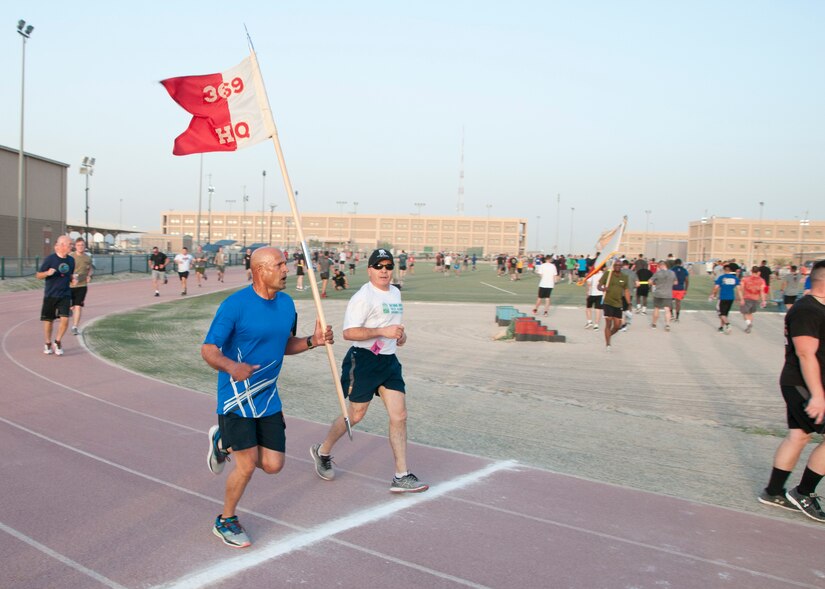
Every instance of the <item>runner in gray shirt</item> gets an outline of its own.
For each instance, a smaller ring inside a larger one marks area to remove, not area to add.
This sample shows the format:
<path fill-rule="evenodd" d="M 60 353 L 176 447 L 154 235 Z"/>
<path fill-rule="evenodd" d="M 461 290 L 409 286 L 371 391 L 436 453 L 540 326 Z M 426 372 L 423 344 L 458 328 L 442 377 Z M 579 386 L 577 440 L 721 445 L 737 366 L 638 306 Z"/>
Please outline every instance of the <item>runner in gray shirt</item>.
<path fill-rule="evenodd" d="M 673 287 L 677 280 L 675 273 L 662 264 L 650 280 L 653 290 L 654 310 L 651 327 L 656 328 L 660 309 L 664 309 L 665 321 L 665 332 L 670 330 L 672 300 L 673 296 Z"/>

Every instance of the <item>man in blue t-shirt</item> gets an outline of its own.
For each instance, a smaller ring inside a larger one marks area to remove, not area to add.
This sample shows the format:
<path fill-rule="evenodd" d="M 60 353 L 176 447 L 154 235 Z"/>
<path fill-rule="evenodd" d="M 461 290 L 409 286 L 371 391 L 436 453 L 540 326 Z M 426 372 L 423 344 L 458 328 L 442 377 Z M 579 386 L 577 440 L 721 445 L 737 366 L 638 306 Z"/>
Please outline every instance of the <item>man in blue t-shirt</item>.
<path fill-rule="evenodd" d="M 689 272 L 683 265 L 682 260 L 677 258 L 671 268 L 676 277 L 676 281 L 672 288 L 672 292 L 674 304 L 674 321 L 678 322 L 680 314 L 682 301 L 686 294 L 689 284 Z"/>
<path fill-rule="evenodd" d="M 743 298 L 739 279 L 728 263 L 723 266 L 723 274 L 716 279 L 714 288 L 710 298 L 712 300 L 718 295 L 718 302 L 717 309 L 720 320 L 719 332 L 729 334 L 731 330 L 728 315 L 734 300 Z"/>
<path fill-rule="evenodd" d="M 54 247 L 54 252 L 46 257 L 41 264 L 39 271 L 35 274 L 36 278 L 45 280 L 44 297 L 41 312 L 41 320 L 43 324 L 45 341 L 43 353 L 49 355 L 53 353 L 58 356 L 63 356 L 62 338 L 68 328 L 71 302 L 71 284 L 75 267 L 75 261 L 69 254 L 71 247 L 71 239 L 66 235 L 62 235 L 57 238 Z M 57 333 L 54 342 L 51 342 L 54 318 L 59 318 Z"/>
<path fill-rule="evenodd" d="M 285 425 L 277 383 L 284 356 L 300 353 L 319 345 L 334 343 L 332 329 L 328 325 L 325 333 L 317 320 L 313 336 L 296 337 L 297 317 L 294 302 L 284 291 L 288 269 L 283 254 L 277 249 L 268 247 L 255 250 L 250 259 L 251 285 L 229 296 L 219 307 L 202 346 L 201 353 L 206 363 L 218 371 L 217 411 L 219 424 L 209 430 L 208 466 L 215 475 L 222 472 L 229 455 L 233 455 L 235 467 L 227 479 L 223 511 L 216 519 L 212 532 L 230 546 L 242 548 L 252 544 L 236 516 L 236 507 L 257 466 L 269 474 L 278 473 L 283 467 L 285 456 Z"/>

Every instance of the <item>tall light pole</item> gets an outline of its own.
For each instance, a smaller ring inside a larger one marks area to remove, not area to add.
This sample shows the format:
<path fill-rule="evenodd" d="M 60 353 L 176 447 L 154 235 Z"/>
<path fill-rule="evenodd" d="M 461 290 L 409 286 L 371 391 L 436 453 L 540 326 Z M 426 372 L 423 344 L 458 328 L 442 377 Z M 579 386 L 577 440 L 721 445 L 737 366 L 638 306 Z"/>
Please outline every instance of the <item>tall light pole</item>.
<path fill-rule="evenodd" d="M 264 229 L 265 213 L 265 186 L 266 172 L 264 169 L 262 172 L 262 198 L 261 221 L 261 242 L 265 241 Z M 271 217 L 270 219 L 270 236 L 271 234 Z"/>
<path fill-rule="evenodd" d="M 572 255 L 573 251 L 573 237 L 574 217 L 575 207 L 571 207 L 570 228 L 570 235 L 569 250 L 568 255 Z"/>
<path fill-rule="evenodd" d="M 243 246 L 245 249 L 247 244 L 246 241 L 246 208 L 249 197 L 246 193 L 246 185 L 244 185 L 243 188 L 242 202 L 243 214 L 242 220 L 243 242 Z"/>
<path fill-rule="evenodd" d="M 647 256 L 647 243 L 649 239 L 650 217 L 652 210 L 645 210 L 646 217 L 646 221 L 645 236 L 643 249 L 644 251 L 644 255 Z"/>
<path fill-rule="evenodd" d="M 701 219 L 701 259 L 703 262 L 707 261 L 706 258 L 705 240 L 706 228 L 708 221 L 706 214 Z"/>
<path fill-rule="evenodd" d="M 760 210 L 759 213 L 759 221 L 760 241 L 763 236 L 762 224 L 763 214 L 764 201 L 759 201 Z M 753 240 L 753 235 L 751 235 L 751 240 Z M 758 250 L 758 246 L 756 246 L 757 251 Z"/>
<path fill-rule="evenodd" d="M 232 210 L 232 204 L 237 202 L 237 199 L 225 199 L 225 203 L 228 205 L 229 209 L 229 214 L 231 214 Z"/>
<path fill-rule="evenodd" d="M 196 221 L 196 234 L 195 241 L 197 245 L 201 245 L 201 225 L 202 207 L 203 173 L 203 152 L 200 155 L 199 181 L 198 192 L 198 211 Z"/>
<path fill-rule="evenodd" d="M 415 202 L 414 205 L 418 210 L 417 214 L 420 218 L 421 214 L 421 209 L 427 204 L 423 202 Z"/>
<path fill-rule="evenodd" d="M 270 204 L 270 208 L 269 231 L 269 242 L 268 242 L 271 247 L 272 244 L 272 227 L 273 221 L 274 211 L 277 206 L 277 204 Z"/>
<path fill-rule="evenodd" d="M 86 176 L 85 187 L 85 239 L 87 246 L 93 249 L 89 241 L 89 177 L 93 175 L 95 163 L 96 161 L 94 157 L 87 157 L 89 156 L 83 158 L 79 171 L 79 173 Z"/>
<path fill-rule="evenodd" d="M 489 222 L 490 215 L 490 211 L 493 205 L 491 204 L 486 204 L 487 214 L 487 218 Z"/>
<path fill-rule="evenodd" d="M 799 263 L 800 269 L 804 263 L 804 250 L 805 236 L 804 231 L 806 227 L 808 227 L 810 222 L 808 216 L 810 212 L 806 211 L 804 217 L 800 221 L 800 261 Z"/>
<path fill-rule="evenodd" d="M 20 141 L 18 171 L 18 217 L 17 228 L 18 234 L 17 253 L 19 260 L 20 268 L 22 268 L 22 259 L 24 256 L 24 214 L 25 210 L 24 203 L 24 119 L 25 93 L 25 56 L 26 42 L 32 32 L 34 27 L 26 24 L 24 20 L 18 20 L 17 30 L 22 39 L 21 95 L 20 124 Z"/>
<path fill-rule="evenodd" d="M 557 204 L 556 221 L 556 225 L 555 240 L 553 249 L 555 254 L 559 253 L 558 249 L 559 245 L 560 235 L 560 194 L 557 194 Z"/>
<path fill-rule="evenodd" d="M 343 232 L 342 228 L 343 222 L 343 209 L 348 203 L 348 201 L 340 201 L 340 200 L 335 203 L 339 205 L 339 212 L 341 216 L 341 222 L 340 220 L 341 225 L 339 225 L 339 241 L 343 244 Z"/>
<path fill-rule="evenodd" d="M 536 234 L 535 242 L 535 246 L 537 253 L 539 250 L 539 239 L 540 225 L 540 221 L 541 217 L 537 215 L 536 217 L 537 221 Z"/>
<path fill-rule="evenodd" d="M 212 198 L 216 189 L 211 184 L 211 173 L 209 176 L 208 197 L 208 233 L 207 242 L 211 244 L 212 211 Z"/>

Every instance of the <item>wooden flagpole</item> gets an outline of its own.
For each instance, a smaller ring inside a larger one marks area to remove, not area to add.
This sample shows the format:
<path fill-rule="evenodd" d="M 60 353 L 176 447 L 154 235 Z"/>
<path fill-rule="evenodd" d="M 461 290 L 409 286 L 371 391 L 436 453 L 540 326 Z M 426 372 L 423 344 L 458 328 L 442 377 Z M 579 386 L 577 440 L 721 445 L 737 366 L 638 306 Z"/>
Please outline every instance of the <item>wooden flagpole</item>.
<path fill-rule="evenodd" d="M 309 281 L 318 318 L 323 331 L 326 331 L 327 325 L 321 301 L 311 255 L 304 236 L 301 220 L 282 150 L 279 142 L 277 130 L 270 106 L 252 42 L 247 31 L 248 39 L 256 87 L 256 93 L 261 111 L 264 115 L 264 121 L 268 125 L 279 163 L 282 177 L 289 201 L 292 213 L 308 271 Z M 352 441 L 352 430 L 345 399 L 332 346 L 328 342 L 325 346 L 332 376 L 338 397 L 348 436 Z"/>

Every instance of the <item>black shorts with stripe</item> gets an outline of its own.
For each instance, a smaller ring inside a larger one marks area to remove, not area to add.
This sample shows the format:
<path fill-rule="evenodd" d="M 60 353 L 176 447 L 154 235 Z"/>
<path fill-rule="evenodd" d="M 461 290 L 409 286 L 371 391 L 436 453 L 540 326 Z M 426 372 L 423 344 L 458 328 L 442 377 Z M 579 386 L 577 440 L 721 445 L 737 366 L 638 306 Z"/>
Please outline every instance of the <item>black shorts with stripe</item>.
<path fill-rule="evenodd" d="M 405 385 L 402 374 L 402 367 L 395 354 L 377 355 L 368 349 L 353 346 L 348 351 L 342 363 L 341 382 L 344 394 L 352 403 L 367 403 L 379 394 L 379 388 L 383 387 L 405 393 Z"/>

